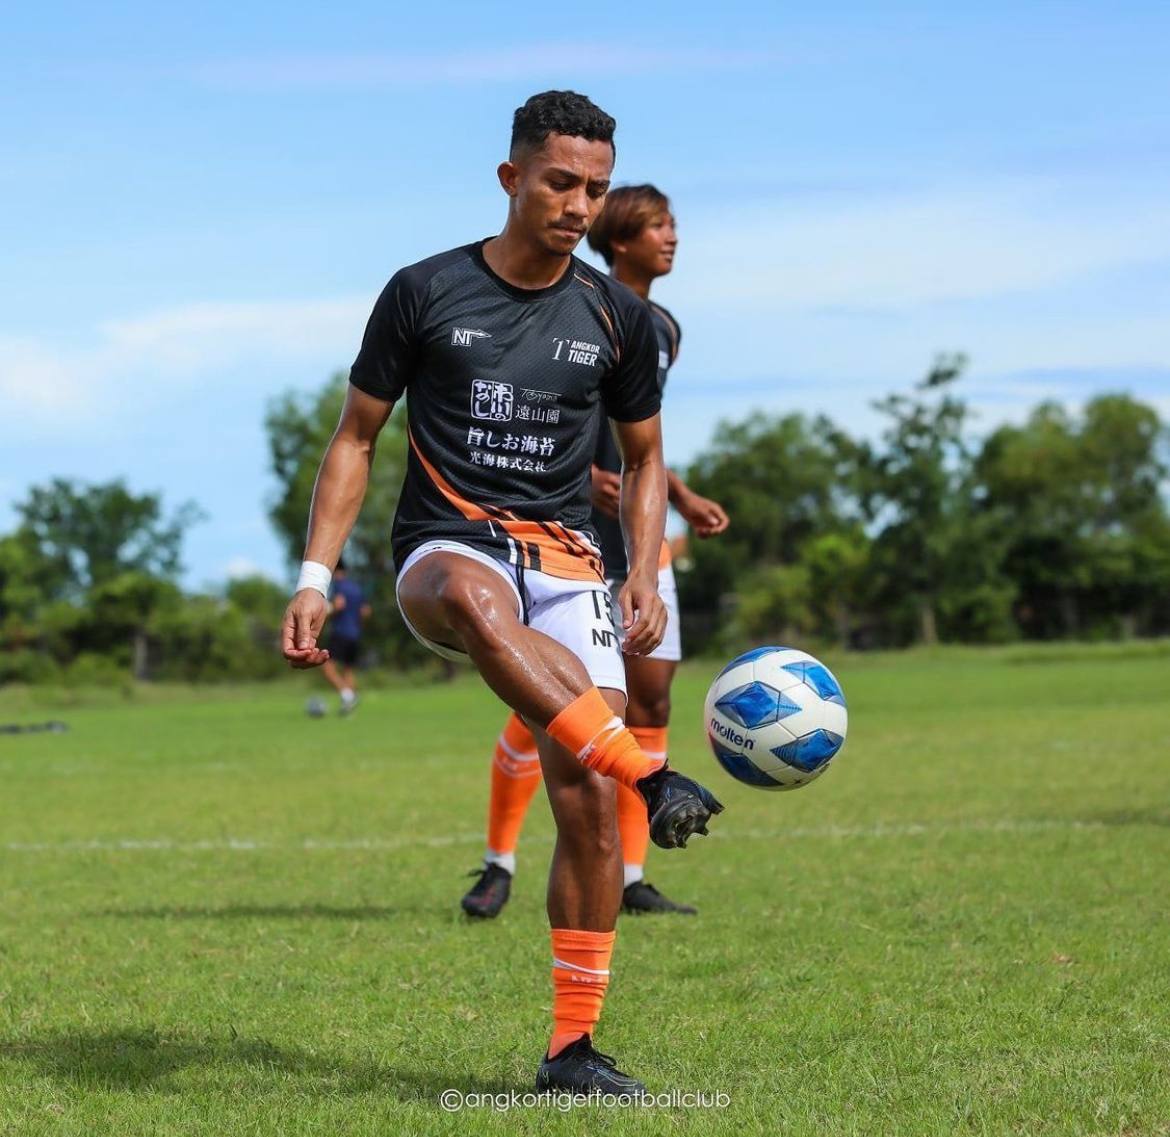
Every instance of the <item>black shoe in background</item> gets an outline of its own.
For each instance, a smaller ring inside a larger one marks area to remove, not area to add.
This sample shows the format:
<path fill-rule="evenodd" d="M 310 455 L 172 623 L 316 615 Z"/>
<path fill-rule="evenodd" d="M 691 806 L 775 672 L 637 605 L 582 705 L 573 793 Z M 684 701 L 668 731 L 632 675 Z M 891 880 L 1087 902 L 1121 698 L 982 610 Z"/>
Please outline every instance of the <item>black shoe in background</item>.
<path fill-rule="evenodd" d="M 641 879 L 626 886 L 623 892 L 622 911 L 633 914 L 654 913 L 673 913 L 695 915 L 697 911 L 696 907 L 677 903 L 664 896 L 656 887 Z"/>
<path fill-rule="evenodd" d="M 462 898 L 461 905 L 465 913 L 475 918 L 495 918 L 509 899 L 512 874 L 497 864 L 488 863 L 482 869 L 474 870 L 468 875 L 479 876 L 479 880 Z"/>

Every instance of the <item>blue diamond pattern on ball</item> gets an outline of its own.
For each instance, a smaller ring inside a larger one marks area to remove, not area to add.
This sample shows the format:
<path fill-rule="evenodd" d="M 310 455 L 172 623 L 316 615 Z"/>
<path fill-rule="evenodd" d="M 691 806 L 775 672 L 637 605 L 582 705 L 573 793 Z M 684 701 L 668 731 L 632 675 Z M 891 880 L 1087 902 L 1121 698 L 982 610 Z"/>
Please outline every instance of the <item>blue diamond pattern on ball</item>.
<path fill-rule="evenodd" d="M 782 719 L 801 710 L 800 705 L 788 699 L 779 691 L 757 680 L 726 693 L 715 705 L 716 709 L 741 726 L 750 729 Z"/>
<path fill-rule="evenodd" d="M 743 664 L 763 657 L 776 651 L 776 648 L 769 646 L 765 646 L 759 648 L 753 649 L 739 656 L 726 666 L 719 674 L 722 675 Z"/>
<path fill-rule="evenodd" d="M 776 789 L 780 784 L 760 770 L 746 758 L 736 752 L 725 749 L 714 736 L 709 736 L 712 748 L 718 761 L 731 776 L 744 783 L 766 789 Z"/>
<path fill-rule="evenodd" d="M 817 692 L 824 701 L 846 705 L 841 689 L 829 671 L 822 665 L 815 662 L 801 661 L 785 665 L 782 669 L 802 679 L 803 682 Z"/>
<path fill-rule="evenodd" d="M 818 729 L 791 743 L 772 749 L 771 753 L 781 760 L 805 772 L 810 772 L 817 769 L 834 756 L 844 741 L 843 736 L 824 729 Z"/>

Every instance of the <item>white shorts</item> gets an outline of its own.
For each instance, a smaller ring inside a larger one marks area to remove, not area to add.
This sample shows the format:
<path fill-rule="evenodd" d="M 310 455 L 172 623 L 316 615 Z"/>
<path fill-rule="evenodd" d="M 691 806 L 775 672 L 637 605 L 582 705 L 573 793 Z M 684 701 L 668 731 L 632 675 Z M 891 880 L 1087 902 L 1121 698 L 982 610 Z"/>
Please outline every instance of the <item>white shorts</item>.
<path fill-rule="evenodd" d="M 397 576 L 396 587 L 417 562 L 434 552 L 449 552 L 472 559 L 490 567 L 509 583 L 515 596 L 517 613 L 528 626 L 549 636 L 578 656 L 595 686 L 626 692 L 624 665 L 609 591 L 603 583 L 565 579 L 529 569 L 518 571 L 517 567 L 463 543 L 449 540 L 434 540 L 423 543 L 411 551 Z M 468 660 L 467 654 L 455 646 L 430 640 L 419 633 L 406 616 L 399 600 L 399 608 L 408 629 L 420 643 L 441 657 L 461 663 Z"/>
<path fill-rule="evenodd" d="M 674 662 L 678 662 L 682 659 L 680 625 L 680 617 L 676 582 L 672 564 L 669 562 L 658 570 L 658 588 L 659 594 L 667 610 L 667 623 L 663 639 L 655 650 L 642 658 L 646 658 Z M 624 580 L 612 580 L 608 582 L 614 603 L 614 616 L 619 636 L 624 640 L 624 632 L 621 627 L 620 612 L 617 603 L 618 592 L 625 582 Z"/>

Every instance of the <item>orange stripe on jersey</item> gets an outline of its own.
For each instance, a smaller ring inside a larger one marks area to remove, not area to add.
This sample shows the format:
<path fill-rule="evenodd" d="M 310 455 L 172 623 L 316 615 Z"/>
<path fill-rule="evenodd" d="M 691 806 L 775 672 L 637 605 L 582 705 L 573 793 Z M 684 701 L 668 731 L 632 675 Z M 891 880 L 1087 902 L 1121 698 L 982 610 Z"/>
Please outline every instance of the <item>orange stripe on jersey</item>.
<path fill-rule="evenodd" d="M 658 566 L 659 571 L 668 567 L 672 564 L 672 554 L 670 546 L 664 537 L 659 553 Z"/>
<path fill-rule="evenodd" d="M 530 566 L 535 570 L 560 578 L 596 582 L 604 582 L 602 561 L 580 541 L 570 544 L 552 534 L 546 526 L 554 524 L 513 519 L 496 521 L 522 547 L 534 545 L 538 551 L 538 558 L 534 558 Z M 573 532 L 556 525 L 562 534 Z"/>
<path fill-rule="evenodd" d="M 619 362 L 621 357 L 621 349 L 614 325 L 611 318 L 598 297 L 598 309 L 606 325 L 608 335 L 615 354 L 615 363 Z M 579 274 L 574 273 L 576 279 L 591 289 L 596 290 L 595 286 L 587 279 Z"/>
<path fill-rule="evenodd" d="M 412 432 L 408 431 L 409 444 L 432 482 L 444 497 L 468 520 L 490 522 L 498 525 L 513 539 L 521 567 L 529 567 L 559 578 L 591 581 L 604 579 L 602 561 L 581 535 L 556 522 L 527 521 L 504 509 L 479 505 L 462 496 L 425 457 L 415 441 Z"/>
<path fill-rule="evenodd" d="M 431 480 L 443 495 L 453 505 L 469 520 L 484 521 L 496 519 L 482 507 L 466 499 L 454 489 L 422 453 L 415 440 L 412 432 L 408 430 L 408 438 L 410 446 Z"/>

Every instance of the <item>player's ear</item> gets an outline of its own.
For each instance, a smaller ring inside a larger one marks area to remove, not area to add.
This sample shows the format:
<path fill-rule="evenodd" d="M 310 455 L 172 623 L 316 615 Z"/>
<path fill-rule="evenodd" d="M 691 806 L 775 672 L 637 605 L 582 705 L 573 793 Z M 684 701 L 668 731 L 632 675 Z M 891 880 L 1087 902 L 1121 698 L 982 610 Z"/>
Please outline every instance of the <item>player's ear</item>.
<path fill-rule="evenodd" d="M 520 177 L 520 172 L 516 164 L 509 159 L 499 164 L 497 171 L 497 176 L 502 188 L 511 197 L 515 197 L 518 192 L 518 185 Z"/>

